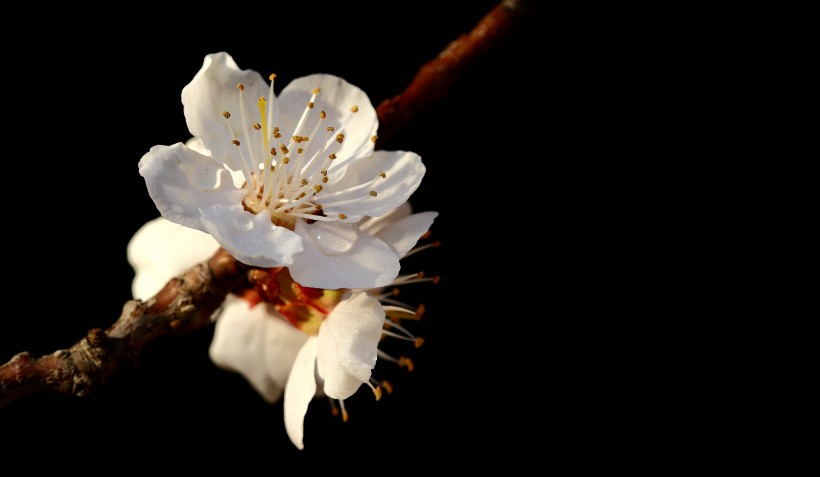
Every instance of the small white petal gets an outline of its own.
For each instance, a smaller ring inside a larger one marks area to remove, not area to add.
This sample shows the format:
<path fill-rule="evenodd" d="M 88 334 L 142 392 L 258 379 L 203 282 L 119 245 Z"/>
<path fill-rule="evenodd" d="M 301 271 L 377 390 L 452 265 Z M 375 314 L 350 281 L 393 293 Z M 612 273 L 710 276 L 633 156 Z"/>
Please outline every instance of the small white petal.
<path fill-rule="evenodd" d="M 359 225 L 360 229 L 372 235 L 374 235 L 388 225 L 395 221 L 408 216 L 412 213 L 412 208 L 409 202 L 406 201 L 398 207 L 387 213 L 378 217 L 366 217 Z"/>
<path fill-rule="evenodd" d="M 438 214 L 437 212 L 422 212 L 397 220 L 375 234 L 375 237 L 388 244 L 399 257 L 402 257 L 415 246 L 419 239 L 430 227 Z"/>
<path fill-rule="evenodd" d="M 302 237 L 303 252 L 297 255 L 289 269 L 294 280 L 304 286 L 329 289 L 346 288 L 368 288 L 386 286 L 399 274 L 399 258 L 387 244 L 359 230 L 356 225 L 336 222 L 317 222 L 309 225 L 302 221 L 297 221 L 295 232 Z"/>
<path fill-rule="evenodd" d="M 171 146 L 155 146 L 140 159 L 139 172 L 145 179 L 148 192 L 162 216 L 175 223 L 205 231 L 200 219 L 199 208 L 206 208 L 217 204 L 226 206 L 240 203 L 245 192 L 237 189 L 233 184 L 229 171 L 220 164 L 203 155 L 188 148 L 181 142 Z"/>
<path fill-rule="evenodd" d="M 296 358 L 285 389 L 284 404 L 284 415 L 286 431 L 291 440 L 298 449 L 303 449 L 304 419 L 308 407 L 316 392 L 316 384 L 315 373 L 317 353 L 317 337 L 310 337 L 302 347 Z"/>
<path fill-rule="evenodd" d="M 378 300 L 363 292 L 356 292 L 339 303 L 321 325 L 319 329 L 317 363 L 319 376 L 324 380 L 324 391 L 327 396 L 336 399 L 347 399 L 357 390 L 359 386 L 369 380 L 377 359 L 377 346 L 382 333 L 385 313 Z"/>
<path fill-rule="evenodd" d="M 270 211 L 266 209 L 255 215 L 248 212 L 240 205 L 233 206 L 215 206 L 205 209 L 200 209 L 202 223 L 207 231 L 229 252 L 239 261 L 248 265 L 263 267 L 289 266 L 293 261 L 293 256 L 303 250 L 302 239 L 296 234 L 284 227 L 275 226 L 271 221 Z"/>
<path fill-rule="evenodd" d="M 244 130 L 259 119 L 257 101 L 260 96 L 268 96 L 268 85 L 257 72 L 250 70 L 240 70 L 230 55 L 222 52 L 206 56 L 202 66 L 193 79 L 182 91 L 182 101 L 186 120 L 190 133 L 201 139 L 203 145 L 217 161 L 224 163 L 234 170 L 241 170 L 241 165 L 235 152 L 235 146 L 231 144 L 232 137 L 225 123 L 223 112 L 230 112 L 230 125 L 240 142 L 244 140 Z M 240 112 L 237 83 L 242 83 L 245 88 L 243 92 L 248 123 L 243 125 Z"/>
<path fill-rule="evenodd" d="M 343 144 L 333 143 L 328 152 L 335 152 L 338 157 L 333 167 L 339 167 L 350 158 L 370 155 L 375 146 L 371 139 L 377 133 L 378 121 L 375 110 L 366 94 L 359 88 L 336 76 L 324 74 L 316 74 L 295 79 L 283 89 L 279 96 L 279 102 L 284 133 L 297 134 L 293 129 L 297 124 L 315 88 L 321 89 L 315 100 L 315 106 L 299 135 L 307 135 L 319 124 L 317 137 L 311 138 L 311 143 L 327 137 L 326 127 L 334 127 L 333 135 L 340 133 L 345 135 Z M 321 120 L 318 113 L 324 109 L 327 118 Z M 355 106 L 357 111 L 351 111 Z"/>
<path fill-rule="evenodd" d="M 146 300 L 156 294 L 168 281 L 196 264 L 209 258 L 218 250 L 219 245 L 209 234 L 171 222 L 161 216 L 143 225 L 132 238 L 127 247 L 127 259 L 136 272 L 132 286 L 133 298 Z"/>
<path fill-rule="evenodd" d="M 350 199 L 367 195 L 371 190 L 377 193 L 376 197 L 367 196 L 364 200 L 351 204 L 335 206 L 323 204 L 326 215 L 332 216 L 342 213 L 352 220 L 357 220 L 364 216 L 376 217 L 387 213 L 405 202 L 418 187 L 425 173 L 425 168 L 419 156 L 413 152 L 397 151 L 376 151 L 371 156 L 348 162 L 343 177 L 328 184 L 323 193 L 328 195 L 377 179 L 374 184 L 365 191 L 342 192 L 328 201 L 332 202 Z M 378 176 L 383 172 L 387 175 L 384 179 Z"/>
<path fill-rule="evenodd" d="M 217 366 L 241 374 L 264 399 L 271 403 L 276 402 L 281 396 L 289 373 L 297 354 L 307 337 L 289 324 L 269 305 L 261 303 L 253 307 L 245 300 L 234 295 L 229 295 L 225 302 L 224 309 L 217 321 L 213 340 L 209 349 L 210 358 Z"/>

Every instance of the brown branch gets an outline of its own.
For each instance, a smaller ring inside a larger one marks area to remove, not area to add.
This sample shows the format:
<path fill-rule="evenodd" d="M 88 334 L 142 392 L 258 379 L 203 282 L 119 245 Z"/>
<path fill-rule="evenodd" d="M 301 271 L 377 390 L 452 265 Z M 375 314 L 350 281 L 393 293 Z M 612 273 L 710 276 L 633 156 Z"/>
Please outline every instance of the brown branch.
<path fill-rule="evenodd" d="M 20 398 L 34 393 L 55 392 L 76 396 L 84 396 L 122 370 L 136 365 L 139 355 L 158 336 L 188 334 L 208 326 L 212 315 L 222 303 L 229 292 L 239 286 L 253 287 L 264 278 L 259 270 L 248 270 L 222 249 L 212 257 L 173 279 L 156 295 L 146 302 L 132 301 L 127 302 L 119 319 L 108 330 L 93 329 L 72 347 L 38 358 L 33 358 L 26 352 L 19 353 L 0 368 L 0 407 Z M 505 0 L 480 21 L 472 31 L 454 41 L 435 59 L 424 65 L 403 93 L 382 103 L 377 110 L 380 122 L 379 141 L 383 142 L 431 102 L 444 96 L 451 88 L 460 74 L 471 61 L 508 35 L 534 0 Z"/>
<path fill-rule="evenodd" d="M 127 302 L 119 319 L 107 330 L 93 329 L 83 338 L 71 347 L 34 360 L 25 352 L 18 354 L 0 368 L 0 407 L 26 395 L 45 392 L 54 392 L 83 397 L 124 368 L 133 367 L 143 349 L 158 336 L 187 334 L 207 326 L 213 313 L 223 302 L 227 293 L 237 285 L 243 277 L 243 269 L 230 254 L 220 249 L 213 257 L 168 282 L 162 290 L 146 302 L 134 301 Z"/>
<path fill-rule="evenodd" d="M 378 107 L 377 111 L 380 122 L 377 141 L 382 144 L 427 106 L 434 101 L 446 96 L 466 67 L 475 59 L 489 50 L 509 35 L 528 12 L 534 9 L 539 0 L 504 0 L 480 20 L 478 24 L 468 33 L 451 42 L 438 56 L 421 67 L 412 81 L 401 94 L 383 101 Z"/>

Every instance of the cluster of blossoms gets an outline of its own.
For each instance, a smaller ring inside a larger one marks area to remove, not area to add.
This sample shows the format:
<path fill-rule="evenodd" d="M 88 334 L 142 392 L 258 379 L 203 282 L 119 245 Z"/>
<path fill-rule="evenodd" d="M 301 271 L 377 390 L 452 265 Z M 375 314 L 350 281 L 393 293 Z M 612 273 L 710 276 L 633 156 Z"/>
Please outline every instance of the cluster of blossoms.
<path fill-rule="evenodd" d="M 185 117 L 193 138 L 186 143 L 153 147 L 139 162 L 139 170 L 162 217 L 143 226 L 128 246 L 129 259 L 136 271 L 133 287 L 134 297 L 147 300 L 169 279 L 223 247 L 246 265 L 265 268 L 265 281 L 256 292 L 228 297 L 219 314 L 209 355 L 217 365 L 241 373 L 268 402 L 275 402 L 284 394 L 285 428 L 296 447 L 303 448 L 303 420 L 311 399 L 320 394 L 339 401 L 345 418 L 344 402 L 364 383 L 379 397 L 385 384 L 370 376 L 379 357 L 412 368 L 409 359 L 392 357 L 377 348 L 381 338 L 388 336 L 420 344 L 421 340 L 402 327 L 401 319 L 417 317 L 420 310 L 396 301 L 385 287 L 431 280 L 415 274 L 400 276 L 400 259 L 430 245 L 415 247 L 438 214 L 434 212 L 411 213 L 407 200 L 419 185 L 426 169 L 417 154 L 403 151 L 374 151 L 378 122 L 374 108 L 364 92 L 340 78 L 329 75 L 313 75 L 292 81 L 277 97 L 274 93 L 274 74 L 269 84 L 255 71 L 240 70 L 229 54 L 208 54 L 201 69 L 181 93 Z"/>

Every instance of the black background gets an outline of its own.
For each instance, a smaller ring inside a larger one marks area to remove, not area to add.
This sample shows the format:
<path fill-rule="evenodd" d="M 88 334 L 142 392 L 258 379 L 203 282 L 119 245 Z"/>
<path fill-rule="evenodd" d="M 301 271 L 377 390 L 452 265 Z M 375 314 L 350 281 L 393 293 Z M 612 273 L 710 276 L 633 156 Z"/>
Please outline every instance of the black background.
<path fill-rule="evenodd" d="M 548 131 L 547 114 L 534 99 L 549 94 L 548 77 L 534 73 L 549 64 L 538 15 L 531 15 L 516 34 L 467 69 L 451 94 L 428 108 L 383 147 L 418 152 L 427 167 L 427 176 L 411 200 L 416 211 L 437 210 L 441 214 L 431 230 L 443 246 L 404 262 L 404 270 L 441 275 L 441 284 L 409 287 L 402 298 L 427 305 L 427 315 L 411 329 L 428 340 L 420 350 L 390 348 L 415 359 L 414 373 L 379 362 L 374 375 L 392 382 L 397 391 L 377 403 L 365 387 L 347 402 L 350 422 L 332 417 L 324 400 L 313 401 L 305 422 L 305 451 L 297 451 L 285 434 L 281 404 L 267 405 L 240 376 L 214 368 L 207 355 L 213 328 L 189 336 L 159 339 L 145 351 L 137 368 L 122 373 L 87 398 L 36 395 L 0 408 L 0 430 L 8 456 L 45 445 L 52 458 L 30 461 L 33 469 L 59 461 L 68 466 L 92 466 L 95 459 L 123 455 L 134 469 L 151 469 L 160 454 L 173 468 L 230 464 L 237 470 L 322 462 L 350 466 L 360 472 L 389 471 L 379 461 L 410 470 L 429 468 L 429 460 L 443 457 L 448 464 L 498 457 L 499 449 L 515 448 L 514 421 L 503 397 L 515 396 L 514 407 L 536 417 L 543 402 L 525 389 L 544 376 L 512 377 L 530 352 L 511 344 L 523 316 L 539 320 L 538 296 L 522 300 L 508 269 L 530 266 L 539 256 L 499 260 L 512 245 L 504 236 L 511 229 L 524 231 L 529 213 L 538 213 L 544 204 L 517 200 L 524 190 L 541 187 Z M 49 27 L 38 31 L 45 41 L 20 41 L 6 50 L 7 142 L 15 146 L 5 158 L 6 182 L 18 188 L 5 193 L 7 246 L 7 301 L 11 303 L 0 323 L 0 362 L 25 349 L 37 356 L 70 346 L 93 327 L 107 328 L 129 297 L 133 273 L 125 258 L 126 243 L 143 223 L 159 215 L 137 171 L 137 161 L 151 146 L 189 139 L 179 94 L 200 67 L 205 54 L 227 50 L 241 68 L 277 74 L 278 91 L 292 78 L 319 72 L 335 74 L 364 89 L 375 105 L 403 90 L 419 67 L 470 28 L 497 3 L 477 0 L 452 12 L 439 9 L 439 2 L 421 0 L 392 11 L 377 3 L 310 8 L 284 2 L 260 13 L 245 5 L 198 13 L 204 18 L 175 18 L 159 13 L 150 21 L 131 20 L 128 27 L 113 16 L 101 23 L 63 24 L 50 11 Z"/>

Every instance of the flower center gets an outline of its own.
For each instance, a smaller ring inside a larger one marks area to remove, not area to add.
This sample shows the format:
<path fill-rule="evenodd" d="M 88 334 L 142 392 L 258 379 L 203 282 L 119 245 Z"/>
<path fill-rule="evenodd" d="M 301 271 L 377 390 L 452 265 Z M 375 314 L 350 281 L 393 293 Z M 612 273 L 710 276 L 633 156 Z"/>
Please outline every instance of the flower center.
<path fill-rule="evenodd" d="M 258 298 L 245 294 L 244 298 L 253 303 L 263 301 L 273 304 L 277 311 L 283 316 L 295 327 L 309 336 L 316 336 L 322 322 L 342 299 L 345 289 L 331 290 L 304 287 L 293 280 L 287 268 L 275 268 L 262 270 L 252 270 L 250 278 L 256 287 L 250 292 L 258 294 Z"/>
<path fill-rule="evenodd" d="M 241 120 L 244 130 L 243 142 L 238 140 L 228 120 L 231 116 L 230 112 L 223 113 L 232 142 L 236 147 L 239 155 L 247 193 L 241 204 L 253 215 L 268 210 L 275 225 L 294 230 L 297 219 L 312 221 L 335 221 L 348 219 L 344 213 L 326 214 L 324 208 L 353 204 L 379 195 L 373 187 L 378 180 L 386 177 L 384 171 L 368 182 L 336 190 L 326 190 L 329 181 L 328 174 L 345 139 L 344 124 L 337 129 L 332 126 L 323 126 L 328 115 L 324 110 L 316 111 L 316 99 L 320 92 L 319 87 L 314 90 L 289 138 L 284 140 L 279 127 L 275 125 L 274 110 L 264 96 L 257 99 L 258 120 L 253 122 L 245 108 L 244 85 L 240 83 L 238 89 Z M 276 75 L 272 74 L 270 78 L 269 97 L 274 99 L 273 84 Z M 355 114 L 358 110 L 358 106 L 354 105 L 349 110 Z M 308 121 L 318 113 L 319 120 Z M 308 131 L 308 123 L 316 124 Z"/>

